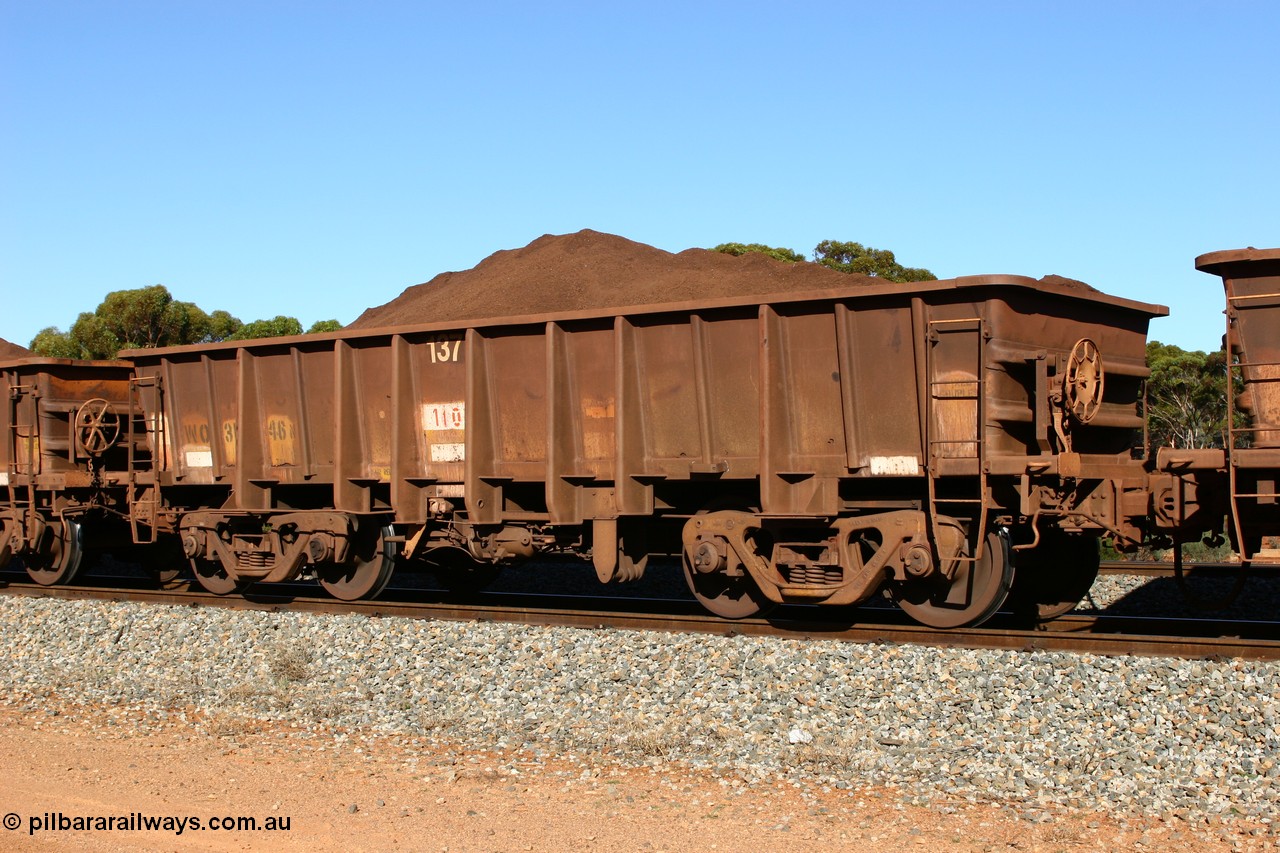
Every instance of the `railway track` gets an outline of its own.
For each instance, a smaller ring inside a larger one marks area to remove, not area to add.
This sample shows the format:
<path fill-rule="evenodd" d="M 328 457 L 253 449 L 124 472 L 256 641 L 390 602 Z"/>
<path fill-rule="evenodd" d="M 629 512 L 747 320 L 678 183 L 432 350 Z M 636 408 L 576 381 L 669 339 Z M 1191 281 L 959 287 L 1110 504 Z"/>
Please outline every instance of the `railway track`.
<path fill-rule="evenodd" d="M 491 593 L 432 601 L 408 600 L 422 590 L 389 591 L 389 597 L 373 601 L 345 602 L 312 593 L 308 587 L 275 585 L 240 596 L 219 596 L 197 589 L 126 588 L 119 586 L 87 586 L 49 587 L 27 582 L 0 579 L 0 592 L 10 595 L 232 608 L 460 621 L 485 621 L 578 628 L 682 632 L 836 640 L 859 643 L 904 643 L 933 646 L 1056 651 L 1174 657 L 1234 657 L 1264 660 L 1280 659 L 1280 623 L 1274 622 L 1070 614 L 1031 630 L 1011 626 L 1001 614 L 980 628 L 938 630 L 907 621 L 896 609 L 864 608 L 837 613 L 817 608 L 781 607 L 767 617 L 730 622 L 701 612 L 695 602 L 669 599 L 626 599 L 579 596 Z"/>
<path fill-rule="evenodd" d="M 1280 575 L 1280 564 L 1252 564 L 1244 567 L 1239 563 L 1184 563 L 1184 572 L 1189 577 L 1234 577 L 1243 572 L 1251 576 L 1274 577 Z M 1176 570 L 1172 562 L 1148 561 L 1102 561 L 1099 571 L 1103 574 L 1137 575 L 1162 577 L 1175 575 Z"/>

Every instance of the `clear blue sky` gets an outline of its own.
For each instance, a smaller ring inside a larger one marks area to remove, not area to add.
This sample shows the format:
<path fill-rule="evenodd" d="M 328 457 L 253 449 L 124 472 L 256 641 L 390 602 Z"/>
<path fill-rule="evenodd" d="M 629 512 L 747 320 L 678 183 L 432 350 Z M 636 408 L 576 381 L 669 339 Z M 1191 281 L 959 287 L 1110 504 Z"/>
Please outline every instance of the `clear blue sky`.
<path fill-rule="evenodd" d="M 346 321 L 442 271 L 469 268 L 496 250 L 521 246 L 541 235 L 593 228 L 674 251 L 728 241 L 761 242 L 809 252 L 822 239 L 854 240 L 895 251 L 900 261 L 947 277 L 991 272 L 1075 277 L 1118 295 L 1167 304 L 1174 316 L 1155 322 L 1153 337 L 1189 348 L 1215 348 L 1222 334 L 1221 284 L 1192 267 L 1195 255 L 1220 249 L 1280 246 L 1280 4 L 1273 2 L 1108 2 L 682 3 L 140 2 L 0 1 L 0 337 L 25 345 L 45 325 L 65 328 L 112 290 L 163 283 L 179 298 L 250 320 L 278 315 Z"/>

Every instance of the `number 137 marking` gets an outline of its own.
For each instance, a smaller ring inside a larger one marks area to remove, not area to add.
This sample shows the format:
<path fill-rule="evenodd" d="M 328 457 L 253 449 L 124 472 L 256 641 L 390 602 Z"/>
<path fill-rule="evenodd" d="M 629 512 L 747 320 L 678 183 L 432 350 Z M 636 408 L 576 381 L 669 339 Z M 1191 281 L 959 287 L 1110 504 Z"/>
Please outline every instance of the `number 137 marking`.
<path fill-rule="evenodd" d="M 458 362 L 460 357 L 461 339 L 449 340 L 442 337 L 438 337 L 427 341 L 432 363 L 439 363 Z"/>

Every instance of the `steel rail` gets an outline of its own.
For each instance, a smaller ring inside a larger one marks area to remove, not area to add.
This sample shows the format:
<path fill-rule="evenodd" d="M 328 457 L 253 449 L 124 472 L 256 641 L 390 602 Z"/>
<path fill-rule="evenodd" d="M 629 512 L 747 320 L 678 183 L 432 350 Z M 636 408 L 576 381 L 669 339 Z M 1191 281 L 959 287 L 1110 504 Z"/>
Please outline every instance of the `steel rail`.
<path fill-rule="evenodd" d="M 1207 563 L 1197 563 L 1185 562 L 1184 571 L 1187 577 L 1204 577 L 1233 578 L 1242 572 L 1252 576 L 1272 578 L 1280 576 L 1280 565 L 1253 563 L 1247 566 L 1240 563 L 1221 562 Z M 1099 570 L 1101 574 L 1115 574 L 1138 575 L 1162 577 L 1175 575 L 1176 571 L 1173 562 L 1151 561 L 1102 561 Z"/>
<path fill-rule="evenodd" d="M 337 599 L 252 592 L 247 597 L 214 595 L 206 592 L 76 586 L 56 587 L 14 582 L 0 588 L 3 594 L 78 600 L 120 601 L 278 611 L 460 621 L 481 621 L 544 626 L 757 636 L 797 639 L 824 639 L 855 643 L 893 643 L 956 647 L 1171 657 L 1234 657 L 1259 660 L 1280 660 L 1280 624 L 1069 615 L 1031 630 L 1000 627 L 999 617 L 984 627 L 941 630 L 894 619 L 896 611 L 883 611 L 884 621 L 863 623 L 816 614 L 817 608 L 781 608 L 769 617 L 730 622 L 708 614 L 682 611 L 692 608 L 679 601 L 655 613 L 653 608 L 629 612 L 568 608 L 550 603 L 563 597 L 543 597 L 547 603 L 503 605 L 468 602 L 375 601 L 345 602 Z M 1187 636 L 1224 629 L 1237 629 L 1237 636 Z M 529 602 L 529 596 L 508 596 Z M 610 609 L 620 602 L 607 599 Z"/>

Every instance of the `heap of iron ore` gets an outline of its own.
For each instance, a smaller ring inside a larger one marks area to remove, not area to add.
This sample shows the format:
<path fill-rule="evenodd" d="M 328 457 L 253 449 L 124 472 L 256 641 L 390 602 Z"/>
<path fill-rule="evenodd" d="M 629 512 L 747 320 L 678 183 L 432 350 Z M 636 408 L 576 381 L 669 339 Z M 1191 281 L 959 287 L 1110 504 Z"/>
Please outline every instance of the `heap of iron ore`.
<path fill-rule="evenodd" d="M 428 282 L 410 287 L 390 303 L 368 309 L 347 328 L 368 328 L 453 320 L 462 320 L 711 299 L 730 296 L 837 289 L 862 284 L 883 283 L 882 279 L 839 272 L 814 263 L 784 263 L 757 253 L 735 256 L 704 249 L 689 249 L 675 254 L 610 234 L 585 230 L 567 235 L 544 235 L 523 248 L 496 252 L 470 270 L 442 273 Z"/>
<path fill-rule="evenodd" d="M 732 296 L 831 290 L 885 282 L 875 277 L 839 272 L 815 263 L 785 263 L 758 253 L 735 256 L 704 249 L 690 249 L 674 254 L 615 235 L 585 230 L 565 235 L 545 235 L 519 249 L 498 251 L 467 271 L 442 273 L 424 284 L 412 286 L 391 302 L 367 310 L 347 327 L 354 329 L 479 319 L 713 299 Z M 1094 291 L 1088 284 L 1057 276 L 1046 276 L 1040 282 L 1070 289 Z"/>
<path fill-rule="evenodd" d="M 25 358 L 34 354 L 31 351 L 23 347 L 0 338 L 0 360 L 7 360 Z"/>

